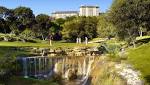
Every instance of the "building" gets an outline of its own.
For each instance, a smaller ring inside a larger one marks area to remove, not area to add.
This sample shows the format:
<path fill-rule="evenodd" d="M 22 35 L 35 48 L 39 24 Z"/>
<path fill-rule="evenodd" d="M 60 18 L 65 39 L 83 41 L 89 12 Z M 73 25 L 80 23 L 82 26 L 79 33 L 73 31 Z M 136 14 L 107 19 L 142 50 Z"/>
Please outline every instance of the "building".
<path fill-rule="evenodd" d="M 99 7 L 97 6 L 81 6 L 80 9 L 79 16 L 99 16 Z"/>
<path fill-rule="evenodd" d="M 60 18 L 64 18 L 74 16 L 78 16 L 79 15 L 78 11 L 59 11 L 52 13 L 52 17 L 56 19 Z"/>
<path fill-rule="evenodd" d="M 100 12 L 99 11 L 99 6 L 88 6 L 84 5 L 86 6 L 81 6 L 80 9 L 79 13 L 78 11 L 57 11 L 52 13 L 52 17 L 56 19 L 60 18 L 64 18 L 74 16 L 99 16 Z"/>

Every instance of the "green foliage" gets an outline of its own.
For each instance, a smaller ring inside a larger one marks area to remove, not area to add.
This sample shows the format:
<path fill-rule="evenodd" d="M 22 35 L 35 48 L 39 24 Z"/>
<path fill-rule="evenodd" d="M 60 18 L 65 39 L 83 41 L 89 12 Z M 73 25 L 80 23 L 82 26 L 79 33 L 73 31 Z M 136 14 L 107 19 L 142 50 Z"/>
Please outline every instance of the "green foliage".
<path fill-rule="evenodd" d="M 8 82 L 7 84 L 10 85 L 60 85 L 56 82 L 53 82 L 53 80 L 43 80 L 33 79 L 29 78 L 27 79 L 20 77 L 12 77 Z"/>
<path fill-rule="evenodd" d="M 144 43 L 148 43 L 150 40 L 150 36 L 139 36 L 141 37 L 136 37 L 136 43 L 140 43 L 140 44 Z"/>
<path fill-rule="evenodd" d="M 136 40 L 138 40 L 149 39 L 150 37 L 150 36 L 143 36 L 141 37 L 137 37 Z"/>
<path fill-rule="evenodd" d="M 48 15 L 42 14 L 40 14 L 36 16 L 36 20 L 38 24 L 35 25 L 34 30 L 37 34 L 41 36 L 44 41 L 46 38 L 49 34 L 50 33 L 49 28 L 51 27 L 51 23 Z"/>
<path fill-rule="evenodd" d="M 8 9 L 6 7 L 0 6 L 0 14 L 8 11 Z"/>
<path fill-rule="evenodd" d="M 97 27 L 97 21 L 96 17 L 78 17 L 74 18 L 74 19 L 70 21 L 66 21 L 63 26 L 62 35 L 63 35 L 63 39 L 73 41 L 75 41 L 77 37 L 79 37 L 83 39 L 86 37 L 88 37 L 90 39 L 95 38 L 97 36 L 96 29 L 97 31 L 96 25 Z"/>
<path fill-rule="evenodd" d="M 44 14 L 40 14 L 36 16 L 36 20 L 37 22 L 43 24 L 41 23 L 45 23 L 49 20 L 49 16 Z"/>
<path fill-rule="evenodd" d="M 20 26 L 19 28 L 22 30 L 25 30 L 23 29 L 27 28 L 31 26 L 33 21 L 35 17 L 32 10 L 30 8 L 26 7 L 20 7 L 22 6 L 15 8 L 14 11 L 14 16 L 17 17 L 17 21 L 21 22 L 20 23 L 21 28 Z M 22 25 L 23 26 L 21 26 L 21 25 Z"/>
<path fill-rule="evenodd" d="M 150 1 L 148 0 L 114 0 L 113 4 L 112 5 L 111 9 L 108 14 L 109 14 L 109 19 L 114 25 L 117 29 L 116 32 L 117 30 L 117 35 L 118 35 L 120 39 L 124 39 L 125 41 L 125 39 L 130 42 L 135 40 L 136 39 L 134 38 L 138 36 L 140 32 L 139 32 L 141 27 L 147 30 L 148 31 L 149 31 L 150 25 L 148 24 L 150 21 Z"/>
<path fill-rule="evenodd" d="M 98 18 L 97 32 L 99 37 L 107 38 L 108 37 L 114 37 L 115 35 L 115 27 L 109 22 L 108 21 L 108 15 L 106 14 L 101 14 Z"/>
<path fill-rule="evenodd" d="M 128 52 L 128 61 L 132 64 L 133 64 L 134 67 L 141 72 L 144 79 L 147 80 L 147 81 L 150 85 L 150 66 L 149 68 L 150 65 L 150 61 L 149 63 L 150 59 L 150 43 L 143 45 L 137 48 L 128 50 L 129 54 Z"/>
<path fill-rule="evenodd" d="M 54 20 L 55 23 L 59 25 L 61 25 L 65 23 L 65 19 L 61 18 L 57 18 L 59 19 Z"/>
<path fill-rule="evenodd" d="M 34 39 L 35 37 L 35 33 L 31 31 L 32 30 L 25 28 L 27 29 L 23 31 L 20 35 L 21 38 L 26 39 Z"/>
<path fill-rule="evenodd" d="M 16 68 L 16 62 L 15 64 L 16 60 L 16 57 L 20 55 L 20 54 L 24 54 L 24 52 L 20 51 L 20 52 L 15 49 L 17 48 L 11 47 L 0 47 L 0 82 L 6 82 L 12 77 L 9 77 L 13 75 L 13 72 Z M 27 56 L 27 51 L 26 54 Z"/>
<path fill-rule="evenodd" d="M 120 78 L 115 71 L 112 65 L 108 64 L 104 64 L 104 65 L 100 67 L 102 67 L 100 71 L 102 73 L 96 76 L 99 76 L 96 78 L 96 82 L 94 82 L 95 84 L 93 85 L 126 85 L 125 81 L 122 81 L 124 80 Z"/>

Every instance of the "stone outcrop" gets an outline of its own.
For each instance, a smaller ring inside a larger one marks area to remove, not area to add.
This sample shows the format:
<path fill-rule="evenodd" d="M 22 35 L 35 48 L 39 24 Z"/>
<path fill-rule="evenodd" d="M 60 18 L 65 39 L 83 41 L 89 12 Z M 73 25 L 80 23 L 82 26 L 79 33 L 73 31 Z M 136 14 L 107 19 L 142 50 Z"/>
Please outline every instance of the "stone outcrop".
<path fill-rule="evenodd" d="M 144 85 L 142 80 L 140 78 L 140 74 L 141 76 L 140 72 L 136 71 L 132 69 L 132 66 L 124 64 L 116 64 L 115 67 L 117 71 L 117 72 L 121 77 L 127 81 L 127 85 Z"/>

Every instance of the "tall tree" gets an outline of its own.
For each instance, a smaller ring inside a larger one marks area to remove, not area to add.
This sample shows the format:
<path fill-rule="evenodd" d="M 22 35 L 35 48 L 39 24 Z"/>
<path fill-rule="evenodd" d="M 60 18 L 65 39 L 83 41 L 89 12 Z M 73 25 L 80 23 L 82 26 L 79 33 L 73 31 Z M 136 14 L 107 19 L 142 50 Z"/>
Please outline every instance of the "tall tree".
<path fill-rule="evenodd" d="M 75 41 L 77 37 L 83 38 L 82 39 L 82 41 L 85 37 L 89 37 L 87 38 L 91 39 L 97 36 L 97 31 L 96 33 L 97 29 L 97 21 L 96 17 L 79 17 L 75 18 L 73 20 L 67 21 L 64 23 L 62 32 L 63 36 L 64 39 L 72 41 Z"/>
<path fill-rule="evenodd" d="M 140 30 L 141 32 L 141 26 L 144 30 L 145 28 L 148 32 L 150 29 L 150 24 L 149 26 L 150 20 L 150 0 L 114 0 L 114 1 L 111 8 L 109 12 L 110 21 L 114 24 L 117 29 L 117 33 L 121 40 L 122 39 L 127 39 L 128 41 L 133 43 L 134 45 L 135 37 L 139 36 Z"/>
<path fill-rule="evenodd" d="M 115 35 L 115 27 L 110 23 L 108 19 L 108 15 L 106 14 L 101 14 L 98 18 L 97 32 L 99 37 L 107 38 L 110 37 L 114 37 Z"/>
<path fill-rule="evenodd" d="M 12 15 L 12 11 L 9 9 L 8 9 L 5 7 L 0 6 L 0 16 L 1 14 L 0 19 L 0 32 L 5 33 L 6 33 L 10 32 L 9 25 L 8 23 L 7 25 L 8 20 L 10 19 Z"/>
<path fill-rule="evenodd" d="M 21 22 L 20 26 L 19 27 L 22 32 L 25 28 L 31 28 L 32 26 L 32 22 L 33 22 L 35 17 L 32 10 L 30 8 L 26 7 L 18 7 L 14 9 L 14 14 L 17 18 L 18 21 Z"/>
<path fill-rule="evenodd" d="M 51 26 L 51 22 L 48 15 L 42 14 L 40 14 L 36 16 L 36 21 L 37 23 L 36 28 L 37 26 L 36 30 L 37 28 L 36 32 L 37 30 L 40 36 L 41 35 L 43 40 L 45 40 L 49 34 L 51 32 L 49 30 Z"/>

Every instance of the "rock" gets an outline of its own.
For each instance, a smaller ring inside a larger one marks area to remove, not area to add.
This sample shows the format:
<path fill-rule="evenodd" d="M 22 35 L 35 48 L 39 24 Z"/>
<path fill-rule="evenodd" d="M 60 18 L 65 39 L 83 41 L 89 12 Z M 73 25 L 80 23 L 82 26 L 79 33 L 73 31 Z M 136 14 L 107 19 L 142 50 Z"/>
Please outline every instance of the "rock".
<path fill-rule="evenodd" d="M 132 65 L 128 65 L 116 64 L 115 67 L 117 69 L 117 73 L 122 77 L 127 80 L 127 85 L 144 85 L 142 81 L 141 79 L 140 81 L 140 75 L 142 75 L 138 72 L 133 70 L 131 66 Z"/>
<path fill-rule="evenodd" d="M 7 37 L 4 37 L 4 41 L 9 41 Z"/>

